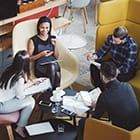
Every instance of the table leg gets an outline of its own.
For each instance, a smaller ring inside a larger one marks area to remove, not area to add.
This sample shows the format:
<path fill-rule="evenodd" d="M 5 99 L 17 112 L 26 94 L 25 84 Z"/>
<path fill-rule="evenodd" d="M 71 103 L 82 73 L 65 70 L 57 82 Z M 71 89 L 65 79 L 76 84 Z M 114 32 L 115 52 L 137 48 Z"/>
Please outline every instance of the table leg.
<path fill-rule="evenodd" d="M 73 116 L 73 125 L 76 126 L 76 116 Z"/>
<path fill-rule="evenodd" d="M 85 113 L 87 114 L 87 118 L 89 118 L 90 114 L 89 112 Z"/>
<path fill-rule="evenodd" d="M 42 110 L 40 116 L 40 120 L 41 122 L 43 120 L 43 116 L 44 114 Z"/>

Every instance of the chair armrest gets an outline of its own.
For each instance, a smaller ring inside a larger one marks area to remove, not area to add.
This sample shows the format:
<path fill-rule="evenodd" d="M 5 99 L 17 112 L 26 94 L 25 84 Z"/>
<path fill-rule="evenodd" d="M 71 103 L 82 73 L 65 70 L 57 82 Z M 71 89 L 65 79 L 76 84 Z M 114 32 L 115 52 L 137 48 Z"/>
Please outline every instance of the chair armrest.
<path fill-rule="evenodd" d="M 60 64 L 63 68 L 68 70 L 73 71 L 77 70 L 78 74 L 79 73 L 80 67 L 78 59 L 76 57 L 71 51 L 64 47 L 64 46 L 58 38 L 56 44 L 58 47 L 59 55 L 59 59 L 63 61 L 61 62 L 60 63 Z"/>
<path fill-rule="evenodd" d="M 128 131 L 126 130 L 113 125 L 111 123 L 103 121 L 98 120 L 93 118 L 90 118 L 86 120 L 84 131 L 84 140 L 106 140 L 104 139 L 111 140 L 130 140 L 131 136 L 129 135 L 131 135 L 131 131 Z"/>

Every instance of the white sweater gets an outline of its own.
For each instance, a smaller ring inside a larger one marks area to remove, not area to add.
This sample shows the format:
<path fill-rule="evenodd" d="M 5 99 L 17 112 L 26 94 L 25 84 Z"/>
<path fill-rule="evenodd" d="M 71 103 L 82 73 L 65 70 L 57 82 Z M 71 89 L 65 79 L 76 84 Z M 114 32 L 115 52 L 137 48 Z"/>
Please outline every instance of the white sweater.
<path fill-rule="evenodd" d="M 10 100 L 15 97 L 20 98 L 26 97 L 24 95 L 24 79 L 22 78 L 19 79 L 12 88 L 8 88 L 10 87 L 10 83 L 12 78 L 11 78 L 8 83 L 7 88 L 8 89 L 0 89 L 0 102 L 4 102 Z"/>

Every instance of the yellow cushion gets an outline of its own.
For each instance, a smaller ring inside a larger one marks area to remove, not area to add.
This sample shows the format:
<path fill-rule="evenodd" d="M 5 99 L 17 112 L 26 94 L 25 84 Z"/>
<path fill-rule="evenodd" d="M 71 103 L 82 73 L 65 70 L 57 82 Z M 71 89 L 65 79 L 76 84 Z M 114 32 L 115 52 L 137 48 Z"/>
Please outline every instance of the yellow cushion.
<path fill-rule="evenodd" d="M 128 4 L 128 0 L 112 0 L 112 1 L 101 3 L 103 4 L 100 4 L 98 12 L 98 23 L 102 25 L 108 24 L 121 21 L 126 19 L 127 15 Z"/>
<path fill-rule="evenodd" d="M 140 18 L 139 14 L 140 10 L 140 1 L 138 0 L 129 0 L 129 5 L 128 10 L 129 8 L 127 15 L 127 20 L 129 20 L 138 24 L 140 24 Z"/>

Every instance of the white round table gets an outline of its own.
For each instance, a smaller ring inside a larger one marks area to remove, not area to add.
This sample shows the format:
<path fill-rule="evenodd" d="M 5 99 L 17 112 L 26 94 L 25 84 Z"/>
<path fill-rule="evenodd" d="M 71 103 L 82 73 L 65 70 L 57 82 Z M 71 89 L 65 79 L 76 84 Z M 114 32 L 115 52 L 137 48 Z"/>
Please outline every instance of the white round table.
<path fill-rule="evenodd" d="M 66 34 L 62 35 L 58 36 L 58 37 L 62 42 L 65 47 L 71 49 L 75 49 L 84 47 L 87 43 L 87 41 L 82 37 L 75 34 Z"/>

